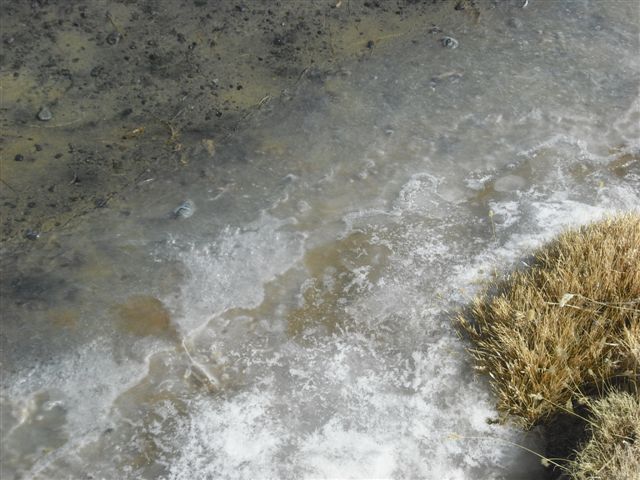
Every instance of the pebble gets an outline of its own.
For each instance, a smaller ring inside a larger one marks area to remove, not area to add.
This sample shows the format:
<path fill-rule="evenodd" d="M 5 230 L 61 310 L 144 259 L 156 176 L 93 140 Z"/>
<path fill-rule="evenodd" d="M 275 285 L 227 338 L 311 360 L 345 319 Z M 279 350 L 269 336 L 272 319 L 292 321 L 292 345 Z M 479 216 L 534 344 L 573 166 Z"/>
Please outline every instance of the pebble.
<path fill-rule="evenodd" d="M 454 49 L 458 47 L 459 43 L 455 38 L 447 36 L 446 36 L 441 39 L 442 46 L 449 49 Z"/>
<path fill-rule="evenodd" d="M 40 111 L 38 112 L 37 117 L 40 121 L 48 121 L 52 119 L 53 115 L 51 111 L 46 107 L 42 107 Z"/>
<path fill-rule="evenodd" d="M 192 216 L 195 211 L 195 207 L 194 203 L 190 200 L 184 200 L 173 212 L 174 218 L 188 218 Z"/>
<path fill-rule="evenodd" d="M 122 35 L 118 32 L 112 32 L 107 36 L 106 41 L 109 45 L 115 45 L 119 43 L 121 36 Z"/>

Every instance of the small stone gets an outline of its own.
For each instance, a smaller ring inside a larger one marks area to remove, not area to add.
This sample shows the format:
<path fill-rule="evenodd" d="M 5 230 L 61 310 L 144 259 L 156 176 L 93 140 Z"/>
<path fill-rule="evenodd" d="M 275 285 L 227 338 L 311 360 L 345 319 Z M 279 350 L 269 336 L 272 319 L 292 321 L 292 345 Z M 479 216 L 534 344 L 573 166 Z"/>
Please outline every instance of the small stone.
<path fill-rule="evenodd" d="M 40 237 L 40 233 L 31 229 L 27 229 L 24 235 L 26 239 L 34 241 L 36 240 Z"/>
<path fill-rule="evenodd" d="M 195 207 L 194 203 L 190 200 L 184 200 L 175 210 L 174 208 L 173 214 L 174 218 L 188 218 L 193 215 L 195 211 Z"/>
<path fill-rule="evenodd" d="M 114 45 L 118 44 L 121 38 L 121 34 L 118 32 L 112 32 L 107 36 L 106 41 L 109 45 Z"/>
<path fill-rule="evenodd" d="M 15 161 L 20 162 L 24 160 L 24 156 L 21 154 L 16 154 L 14 158 Z"/>
<path fill-rule="evenodd" d="M 38 112 L 37 117 L 40 121 L 48 121 L 52 119 L 53 115 L 51 111 L 46 107 L 42 107 L 40 111 Z"/>
<path fill-rule="evenodd" d="M 442 46 L 449 49 L 454 49 L 458 47 L 459 43 L 455 38 L 447 36 L 446 36 L 441 39 Z"/>

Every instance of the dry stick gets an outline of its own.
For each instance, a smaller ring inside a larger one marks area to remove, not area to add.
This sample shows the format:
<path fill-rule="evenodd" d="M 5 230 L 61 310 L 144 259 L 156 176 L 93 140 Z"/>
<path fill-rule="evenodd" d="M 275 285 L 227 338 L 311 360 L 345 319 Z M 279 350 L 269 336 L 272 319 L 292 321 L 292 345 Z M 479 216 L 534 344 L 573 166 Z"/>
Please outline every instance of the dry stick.
<path fill-rule="evenodd" d="M 218 386 L 218 382 L 208 374 L 206 368 L 201 364 L 194 359 L 190 353 L 183 338 L 181 342 L 181 346 L 192 364 L 197 370 L 196 371 L 192 371 L 197 378 L 199 372 L 204 377 L 207 382 L 210 389 L 216 389 Z"/>
<path fill-rule="evenodd" d="M 62 128 L 79 123 L 80 122 L 85 118 L 82 114 L 81 116 L 73 120 L 64 123 L 48 125 L 43 125 L 31 124 L 27 125 L 31 128 L 38 129 L 42 128 L 47 129 Z"/>
<path fill-rule="evenodd" d="M 638 300 L 631 301 L 627 302 L 621 302 L 617 304 L 613 303 L 599 302 L 586 297 L 579 294 L 570 294 L 579 297 L 592 302 L 599 305 L 637 313 L 640 313 L 640 309 L 630 308 L 625 308 L 618 305 L 625 304 L 633 304 L 638 303 Z M 554 302 L 545 302 L 546 304 L 551 305 L 557 305 L 563 308 L 567 307 L 595 314 L 596 311 L 584 308 L 566 303 Z"/>
<path fill-rule="evenodd" d="M 485 440 L 490 439 L 500 441 L 513 446 L 517 447 L 526 451 L 540 458 L 543 462 L 547 462 L 552 464 L 557 467 L 563 470 L 568 471 L 568 469 L 562 465 L 543 455 L 529 448 L 519 444 L 502 438 L 489 436 L 465 436 L 454 433 L 449 435 L 449 438 L 454 439 L 468 439 Z"/>
<path fill-rule="evenodd" d="M 640 314 L 640 309 L 629 309 L 622 307 L 618 307 L 618 305 L 625 305 L 629 304 L 632 305 L 640 303 L 640 298 L 635 299 L 627 302 L 610 303 L 604 302 L 600 302 L 587 297 L 580 294 L 574 294 L 577 296 L 584 299 L 596 304 L 603 306 L 613 307 L 625 310 L 629 310 L 635 312 L 639 312 Z"/>
<path fill-rule="evenodd" d="M 106 15 L 107 18 L 114 28 L 119 34 L 124 36 L 124 33 L 122 29 L 115 21 L 112 14 L 109 12 L 107 12 Z"/>
<path fill-rule="evenodd" d="M 14 192 L 14 193 L 18 194 L 19 192 L 8 183 L 4 180 L 0 178 L 0 182 L 1 182 Z"/>
<path fill-rule="evenodd" d="M 494 214 L 493 210 L 489 210 L 489 216 L 492 228 L 493 238 L 494 242 L 496 240 L 496 236 L 495 225 L 493 219 Z"/>

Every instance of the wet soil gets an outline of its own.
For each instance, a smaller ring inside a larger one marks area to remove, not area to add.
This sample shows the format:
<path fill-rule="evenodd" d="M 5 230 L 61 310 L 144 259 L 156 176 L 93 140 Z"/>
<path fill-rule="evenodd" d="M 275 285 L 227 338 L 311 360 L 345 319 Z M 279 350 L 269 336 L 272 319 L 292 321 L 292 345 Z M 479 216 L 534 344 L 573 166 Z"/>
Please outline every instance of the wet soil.
<path fill-rule="evenodd" d="M 71 225 L 93 209 L 113 208 L 128 216 L 127 194 L 156 179 L 215 169 L 223 162 L 218 154 L 256 111 L 295 95 L 299 81 L 323 83 L 330 75 L 348 75 L 348 62 L 365 62 L 373 55 L 384 54 L 384 44 L 418 29 L 427 35 L 444 13 L 478 19 L 483 8 L 494 8 L 493 3 L 435 1 L 429 0 L 293 2 L 192 0 L 177 3 L 170 0 L 65 2 L 16 0 L 3 2 L 0 66 L 1 103 L 0 112 L 0 229 L 5 252 L 31 248 L 47 234 Z"/>

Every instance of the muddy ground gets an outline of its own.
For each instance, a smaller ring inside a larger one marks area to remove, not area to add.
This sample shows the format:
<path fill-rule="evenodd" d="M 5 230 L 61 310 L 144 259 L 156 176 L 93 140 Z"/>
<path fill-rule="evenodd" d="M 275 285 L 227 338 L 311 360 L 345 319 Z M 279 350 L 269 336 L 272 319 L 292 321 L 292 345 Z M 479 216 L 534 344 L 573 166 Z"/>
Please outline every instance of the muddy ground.
<path fill-rule="evenodd" d="M 32 247 L 49 233 L 69 226 L 96 208 L 114 208 L 127 215 L 127 192 L 160 177 L 176 176 L 177 181 L 199 172 L 225 169 L 220 151 L 233 141 L 233 134 L 247 125 L 254 112 L 295 95 L 300 81 L 323 82 L 332 75 L 347 75 L 350 62 L 366 62 L 372 55 L 384 55 L 384 44 L 410 32 L 423 31 L 427 42 L 438 31 L 437 20 L 444 15 L 467 16 L 476 22 L 492 2 L 394 0 L 290 1 L 174 0 L 68 2 L 7 0 L 2 2 L 2 47 L 0 58 L 1 111 L 0 162 L 0 202 L 1 234 L 5 252 Z M 240 153 L 235 161 L 246 161 Z"/>

